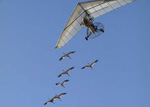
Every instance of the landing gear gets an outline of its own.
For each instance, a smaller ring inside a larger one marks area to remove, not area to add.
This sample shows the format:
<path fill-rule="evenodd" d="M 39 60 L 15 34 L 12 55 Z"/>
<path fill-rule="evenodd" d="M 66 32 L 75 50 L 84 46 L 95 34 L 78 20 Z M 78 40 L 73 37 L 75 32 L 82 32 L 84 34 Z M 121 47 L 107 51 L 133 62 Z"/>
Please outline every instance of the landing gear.
<path fill-rule="evenodd" d="M 85 35 L 85 38 L 87 41 L 92 34 L 90 31 L 89 34 L 88 32 L 86 37 Z"/>
<path fill-rule="evenodd" d="M 85 36 L 85 40 L 88 40 L 89 36 Z"/>

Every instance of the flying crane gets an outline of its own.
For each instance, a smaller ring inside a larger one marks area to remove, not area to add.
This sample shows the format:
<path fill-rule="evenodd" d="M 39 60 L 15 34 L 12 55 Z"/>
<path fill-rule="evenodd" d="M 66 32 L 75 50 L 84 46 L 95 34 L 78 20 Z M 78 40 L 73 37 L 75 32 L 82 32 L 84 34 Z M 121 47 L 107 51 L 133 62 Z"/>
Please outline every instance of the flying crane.
<path fill-rule="evenodd" d="M 68 53 L 67 54 L 63 53 L 64 55 L 58 60 L 60 61 L 66 57 L 70 58 L 71 59 L 70 55 L 76 52 L 74 51 L 72 51 Z"/>
<path fill-rule="evenodd" d="M 55 104 L 54 101 L 54 100 L 58 99 L 54 97 L 48 101 L 43 104 L 46 105 L 51 102 L 51 103 Z"/>
<path fill-rule="evenodd" d="M 57 81 L 56 85 L 60 85 L 65 88 L 64 85 L 65 83 L 69 81 L 70 80 L 64 80 L 62 83 L 58 82 Z"/>
<path fill-rule="evenodd" d="M 62 93 L 60 94 L 55 96 L 54 98 L 59 99 L 61 102 L 61 98 L 60 100 L 61 96 L 62 96 L 68 93 Z"/>
<path fill-rule="evenodd" d="M 52 101 L 54 101 L 54 98 L 51 99 L 43 104 L 46 105 L 51 102 L 54 104 L 56 104 Z"/>
<path fill-rule="evenodd" d="M 95 38 L 104 33 L 104 27 L 102 23 L 98 22 L 94 22 L 94 19 L 115 9 L 121 7 L 134 1 L 136 0 L 92 0 L 94 1 L 81 2 L 77 4 L 71 16 L 62 33 L 57 43 L 55 48 L 60 48 L 64 46 L 67 43 L 81 30 L 85 27 L 87 27 L 87 30 L 85 38 L 86 40 Z"/>
<path fill-rule="evenodd" d="M 43 104 L 46 105 L 51 102 L 51 103 L 55 104 L 54 101 L 54 100 L 59 99 L 61 101 L 60 97 L 68 93 L 62 93 L 60 94 L 55 96 L 51 99 Z"/>
<path fill-rule="evenodd" d="M 89 64 L 85 66 L 80 69 L 84 69 L 90 67 L 92 70 L 93 68 L 92 69 L 93 65 L 97 63 L 99 61 L 97 60 L 96 60 L 90 64 L 88 63 Z"/>
<path fill-rule="evenodd" d="M 68 74 L 66 75 L 70 76 L 69 73 L 73 68 L 74 70 L 74 67 L 72 67 L 70 68 L 65 71 L 63 69 L 64 72 L 58 75 L 58 77 L 60 77 L 65 74 Z"/>

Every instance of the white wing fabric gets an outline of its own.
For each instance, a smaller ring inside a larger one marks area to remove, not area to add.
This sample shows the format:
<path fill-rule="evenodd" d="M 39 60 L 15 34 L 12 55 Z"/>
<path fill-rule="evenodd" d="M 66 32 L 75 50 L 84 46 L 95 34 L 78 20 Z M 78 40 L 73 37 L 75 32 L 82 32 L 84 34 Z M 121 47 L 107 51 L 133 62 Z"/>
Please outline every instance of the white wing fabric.
<path fill-rule="evenodd" d="M 125 5 L 134 1 L 136 0 L 98 0 L 94 1 L 81 3 L 82 7 L 87 11 L 89 12 L 87 13 L 89 13 L 91 17 L 95 18 L 111 11 L 115 9 Z"/>
<path fill-rule="evenodd" d="M 82 23 L 82 19 L 83 17 L 87 17 L 87 16 L 94 19 L 95 18 L 102 15 L 115 9 L 125 5 L 134 1 L 136 0 L 94 0 L 96 1 L 91 1 L 78 3 L 71 16 L 62 33 L 57 43 L 56 48 L 60 48 L 62 47 L 76 35 L 83 27 L 81 24 Z"/>
<path fill-rule="evenodd" d="M 56 46 L 56 48 L 60 48 L 64 46 L 69 40 L 70 42 L 70 38 L 71 39 L 83 28 L 82 24 L 81 26 L 82 18 L 86 16 L 85 12 L 84 11 L 78 3 L 77 5 L 69 20 L 64 29 L 60 37 Z"/>

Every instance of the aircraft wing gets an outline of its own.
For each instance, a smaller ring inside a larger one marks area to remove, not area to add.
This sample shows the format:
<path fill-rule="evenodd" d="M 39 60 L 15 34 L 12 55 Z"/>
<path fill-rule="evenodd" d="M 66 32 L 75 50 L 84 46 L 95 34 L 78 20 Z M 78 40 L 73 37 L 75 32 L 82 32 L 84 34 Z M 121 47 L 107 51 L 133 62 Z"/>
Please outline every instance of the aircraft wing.
<path fill-rule="evenodd" d="M 82 19 L 82 18 L 86 16 L 86 14 L 82 8 L 78 3 L 76 7 L 74 10 L 74 11 L 71 16 L 62 33 L 57 43 L 56 48 L 60 48 L 64 46 L 69 40 L 70 42 L 70 39 L 72 39 L 84 26 L 81 25 Z"/>
<path fill-rule="evenodd" d="M 123 6 L 136 0 L 96 0 L 94 1 L 90 1 L 78 3 L 73 12 L 71 16 L 62 33 L 57 43 L 56 48 L 60 48 L 62 47 L 76 35 L 84 26 L 81 25 L 82 19 L 82 18 L 87 16 L 88 15 L 89 17 L 94 19 L 95 18 L 111 11 L 115 9 Z"/>
<path fill-rule="evenodd" d="M 87 11 L 89 12 L 87 13 L 89 13 L 91 17 L 95 18 L 111 11 L 115 9 L 123 6 L 136 0 L 97 0 L 95 1 L 85 2 L 81 3 L 82 7 Z"/>

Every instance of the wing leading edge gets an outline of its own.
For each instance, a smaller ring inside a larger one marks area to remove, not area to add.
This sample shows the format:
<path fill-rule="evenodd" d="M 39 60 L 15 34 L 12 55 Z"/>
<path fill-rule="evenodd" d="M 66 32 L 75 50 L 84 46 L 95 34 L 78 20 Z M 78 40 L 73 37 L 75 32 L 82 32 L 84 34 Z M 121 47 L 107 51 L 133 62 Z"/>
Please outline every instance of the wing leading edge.
<path fill-rule="evenodd" d="M 56 48 L 60 48 L 62 47 L 74 37 L 84 26 L 81 25 L 82 19 L 82 18 L 87 16 L 88 15 L 92 18 L 94 19 L 95 18 L 111 11 L 115 9 L 123 6 L 136 0 L 97 0 L 95 1 L 91 1 L 78 3 L 75 8 L 71 16 L 62 33 L 57 43 Z"/>
<path fill-rule="evenodd" d="M 56 48 L 61 48 L 62 47 L 76 35 L 83 27 L 82 25 L 81 27 L 81 24 L 82 18 L 86 16 L 85 12 L 84 11 L 78 3 L 76 7 L 74 10 L 74 11 L 71 16 L 62 33 L 57 43 Z"/>

